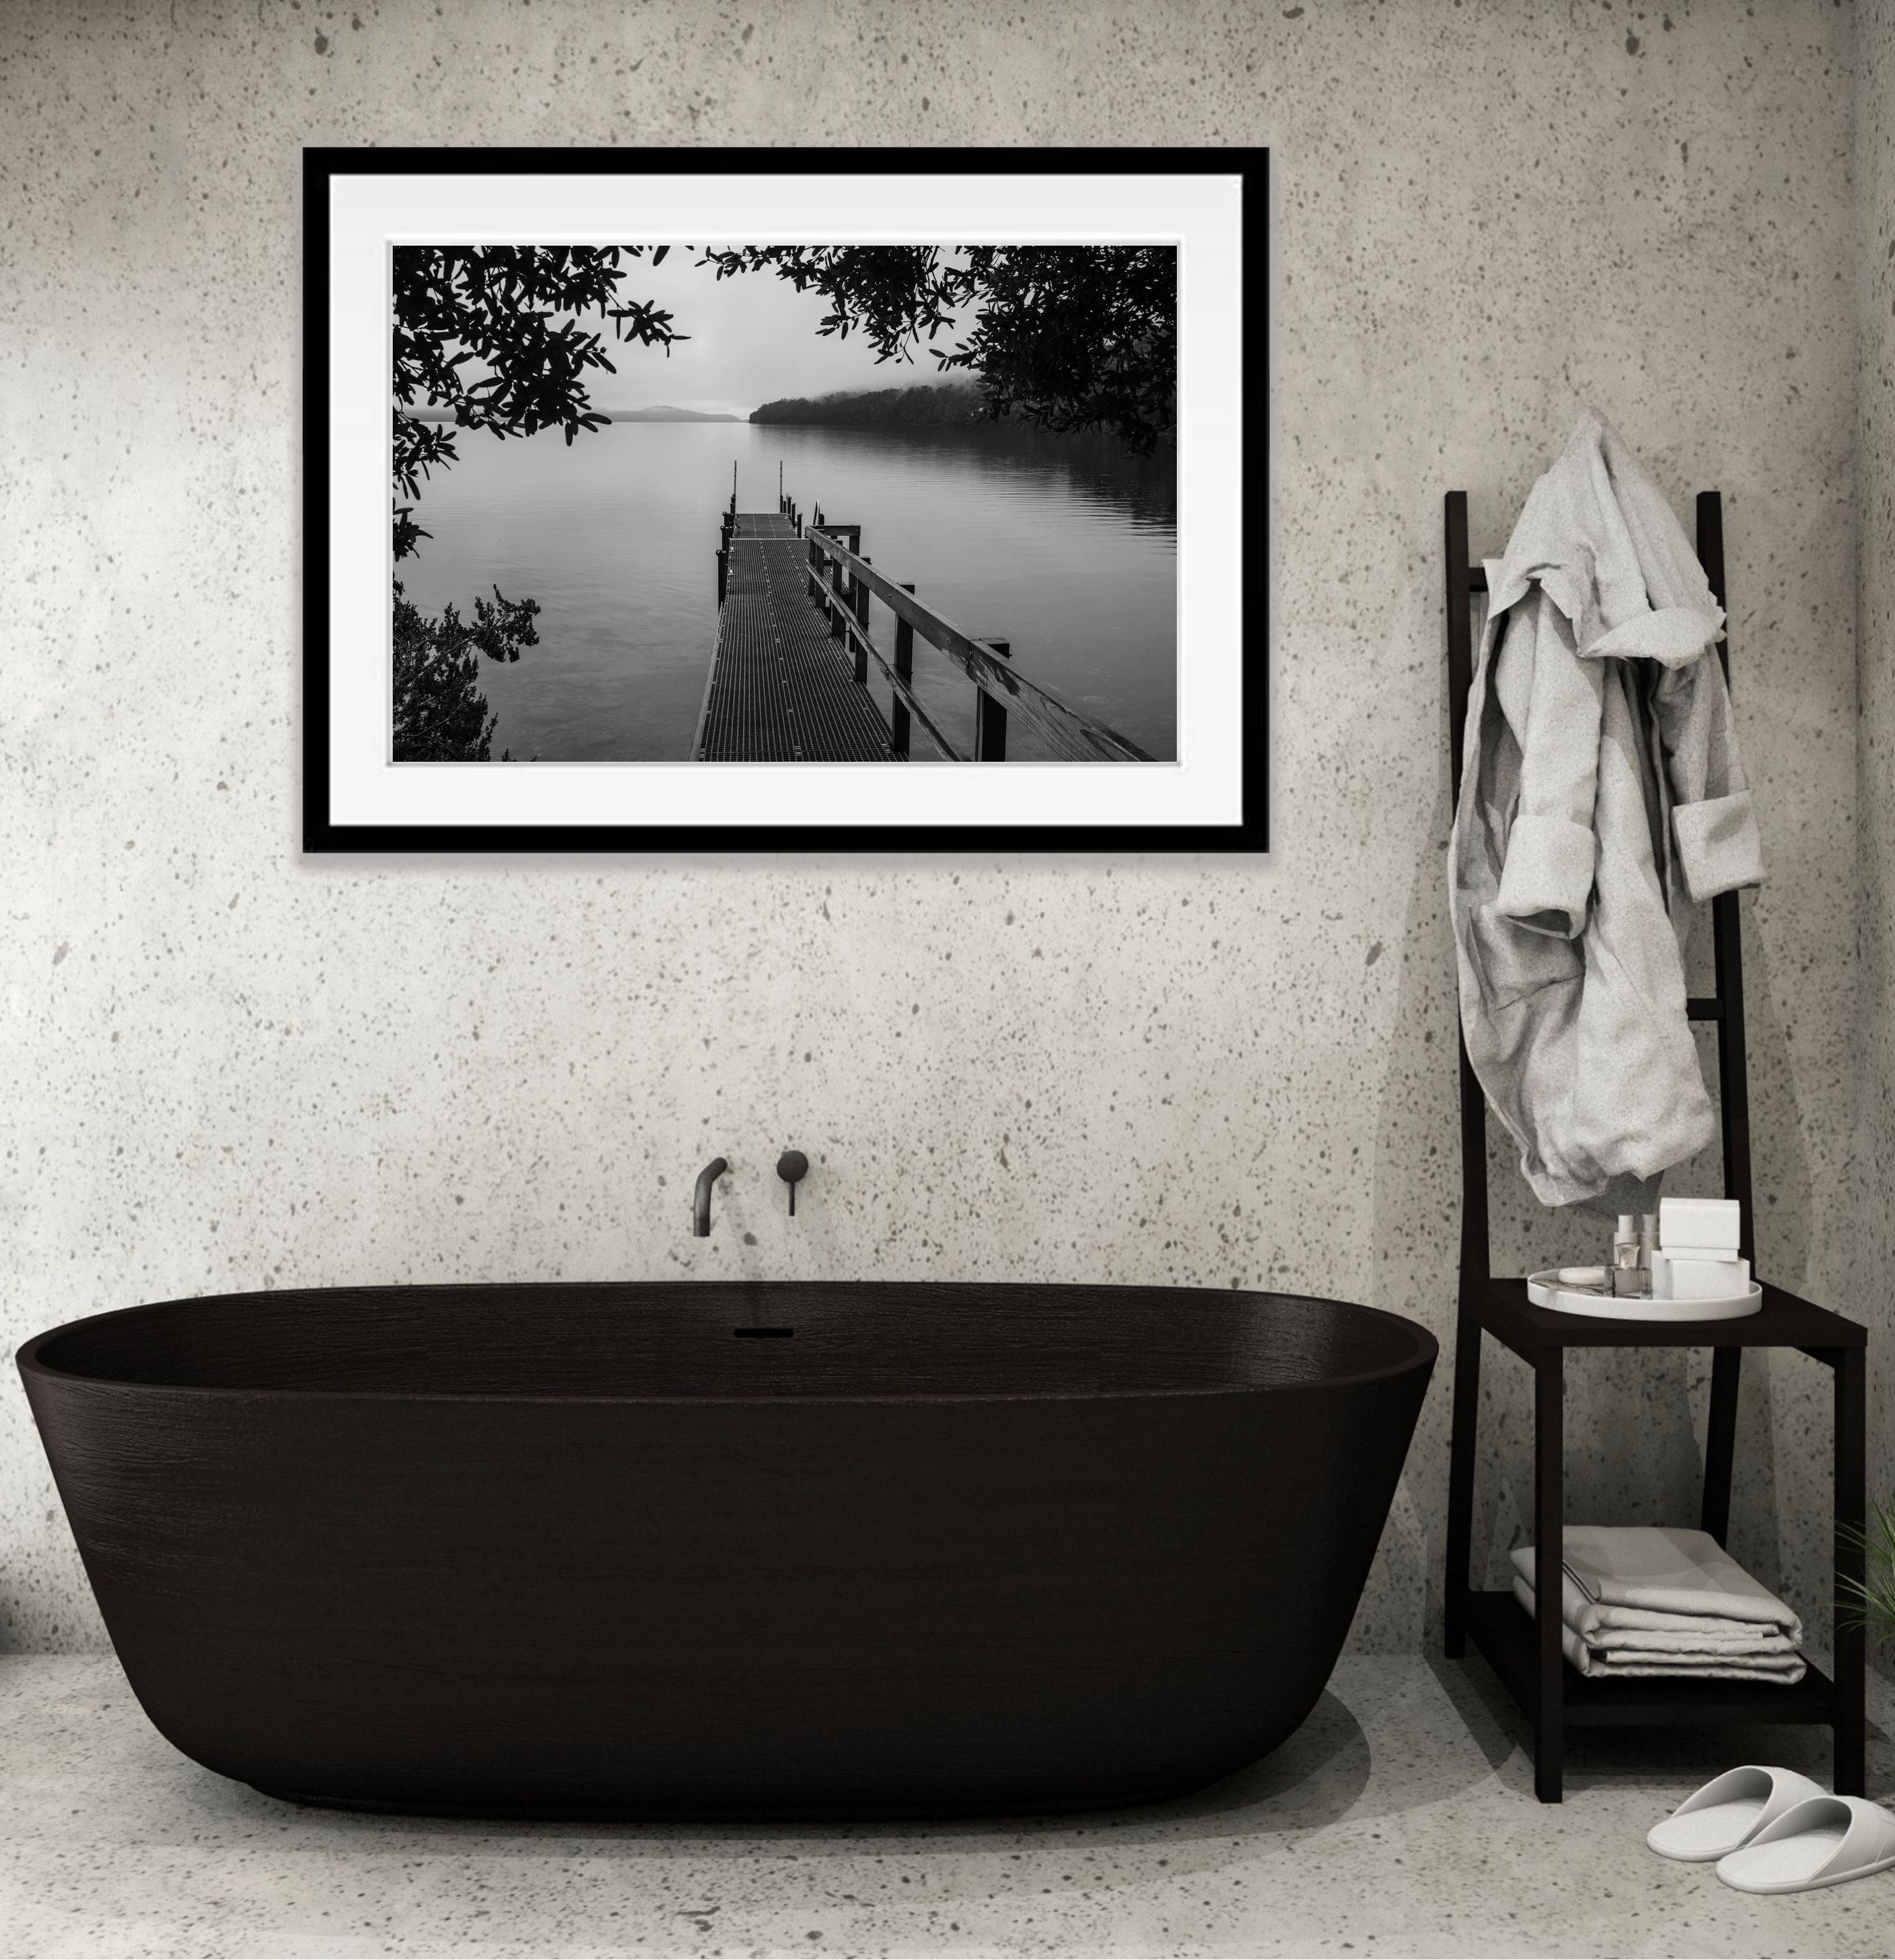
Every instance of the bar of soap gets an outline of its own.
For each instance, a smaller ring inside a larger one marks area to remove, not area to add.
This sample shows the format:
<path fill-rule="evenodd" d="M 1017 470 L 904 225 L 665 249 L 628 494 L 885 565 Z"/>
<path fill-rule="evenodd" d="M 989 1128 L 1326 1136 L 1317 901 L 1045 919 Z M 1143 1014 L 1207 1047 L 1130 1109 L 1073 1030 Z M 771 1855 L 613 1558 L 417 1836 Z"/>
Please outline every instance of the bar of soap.
<path fill-rule="evenodd" d="M 1737 1200 L 1663 1197 L 1659 1204 L 1659 1245 L 1667 1252 L 1688 1247 L 1696 1249 L 1714 1249 L 1734 1259 L 1741 1240 L 1741 1205 Z"/>
<path fill-rule="evenodd" d="M 1683 1258 L 1661 1249 L 1653 1254 L 1651 1269 L 1653 1297 L 1661 1300 L 1680 1300 L 1727 1299 L 1747 1293 L 1750 1284 L 1749 1261 L 1743 1258 Z"/>

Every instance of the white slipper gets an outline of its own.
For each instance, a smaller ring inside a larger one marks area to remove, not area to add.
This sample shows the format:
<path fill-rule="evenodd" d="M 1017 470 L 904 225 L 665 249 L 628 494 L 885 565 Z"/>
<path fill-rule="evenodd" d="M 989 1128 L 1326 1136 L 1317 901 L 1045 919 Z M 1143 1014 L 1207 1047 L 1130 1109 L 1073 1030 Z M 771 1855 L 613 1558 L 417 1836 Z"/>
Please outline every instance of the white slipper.
<path fill-rule="evenodd" d="M 1746 1765 L 1729 1771 L 1704 1785 L 1647 1834 L 1648 1847 L 1661 1855 L 1682 1861 L 1706 1862 L 1721 1859 L 1750 1842 L 1760 1831 L 1801 1803 L 1826 1794 L 1812 1780 L 1782 1767 Z"/>
<path fill-rule="evenodd" d="M 1766 1894 L 1793 1893 L 1831 1885 L 1895 1867 L 1895 1815 L 1881 1806 L 1858 1797 L 1818 1795 L 1801 1802 L 1756 1834 L 1747 1844 L 1719 1860 L 1715 1873 L 1725 1883 L 1746 1892 Z"/>

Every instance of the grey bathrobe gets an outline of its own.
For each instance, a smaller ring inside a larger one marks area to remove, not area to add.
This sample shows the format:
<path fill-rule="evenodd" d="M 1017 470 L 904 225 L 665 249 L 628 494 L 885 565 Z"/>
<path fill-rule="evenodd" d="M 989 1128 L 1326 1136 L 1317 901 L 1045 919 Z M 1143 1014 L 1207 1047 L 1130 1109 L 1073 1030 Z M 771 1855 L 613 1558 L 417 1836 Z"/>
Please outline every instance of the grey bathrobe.
<path fill-rule="evenodd" d="M 1534 488 L 1502 558 L 1487 561 L 1488 610 L 1468 707 L 1463 780 L 1450 851 L 1451 907 L 1457 947 L 1461 1021 L 1470 1061 L 1494 1109 L 1521 1148 L 1523 1172 L 1543 1204 L 1649 1209 L 1651 1180 L 1708 1143 L 1715 1125 L 1687 1020 L 1683 953 L 1691 905 L 1763 879 L 1760 848 L 1715 645 L 1725 617 L 1672 511 L 1610 428 L 1588 412 L 1560 459 Z"/>

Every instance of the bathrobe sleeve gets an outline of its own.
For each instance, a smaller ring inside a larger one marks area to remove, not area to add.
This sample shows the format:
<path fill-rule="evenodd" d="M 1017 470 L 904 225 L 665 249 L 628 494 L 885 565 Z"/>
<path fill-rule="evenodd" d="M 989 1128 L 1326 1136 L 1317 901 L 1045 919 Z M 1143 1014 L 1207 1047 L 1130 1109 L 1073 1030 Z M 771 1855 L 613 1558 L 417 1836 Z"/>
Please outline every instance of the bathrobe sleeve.
<path fill-rule="evenodd" d="M 1673 800 L 1671 824 L 1677 863 L 1688 898 L 1699 904 L 1724 892 L 1762 883 L 1766 877 L 1752 799 L 1739 752 L 1728 692 L 1715 648 L 1708 648 L 1694 663 L 1663 673 L 1654 693 L 1654 710 Z"/>
<path fill-rule="evenodd" d="M 1583 932 L 1594 878 L 1596 845 L 1594 822 L 1602 713 L 1602 673 L 1599 663 L 1577 657 L 1572 624 L 1543 590 L 1536 586 L 1512 610 L 1495 665 L 1495 690 L 1521 749 L 1518 802 L 1509 829 L 1494 910 L 1524 929 L 1571 940 Z"/>

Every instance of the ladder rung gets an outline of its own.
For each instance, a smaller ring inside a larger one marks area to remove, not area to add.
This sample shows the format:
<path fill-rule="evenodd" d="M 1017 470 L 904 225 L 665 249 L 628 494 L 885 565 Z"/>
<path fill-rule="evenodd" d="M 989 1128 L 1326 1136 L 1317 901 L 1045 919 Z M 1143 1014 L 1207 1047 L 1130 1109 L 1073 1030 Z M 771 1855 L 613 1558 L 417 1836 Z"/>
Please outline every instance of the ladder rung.
<path fill-rule="evenodd" d="M 1687 1014 L 1690 1020 L 1695 1021 L 1721 1021 L 1724 1017 L 1724 1004 L 1718 997 L 1693 997 L 1687 1000 Z"/>

